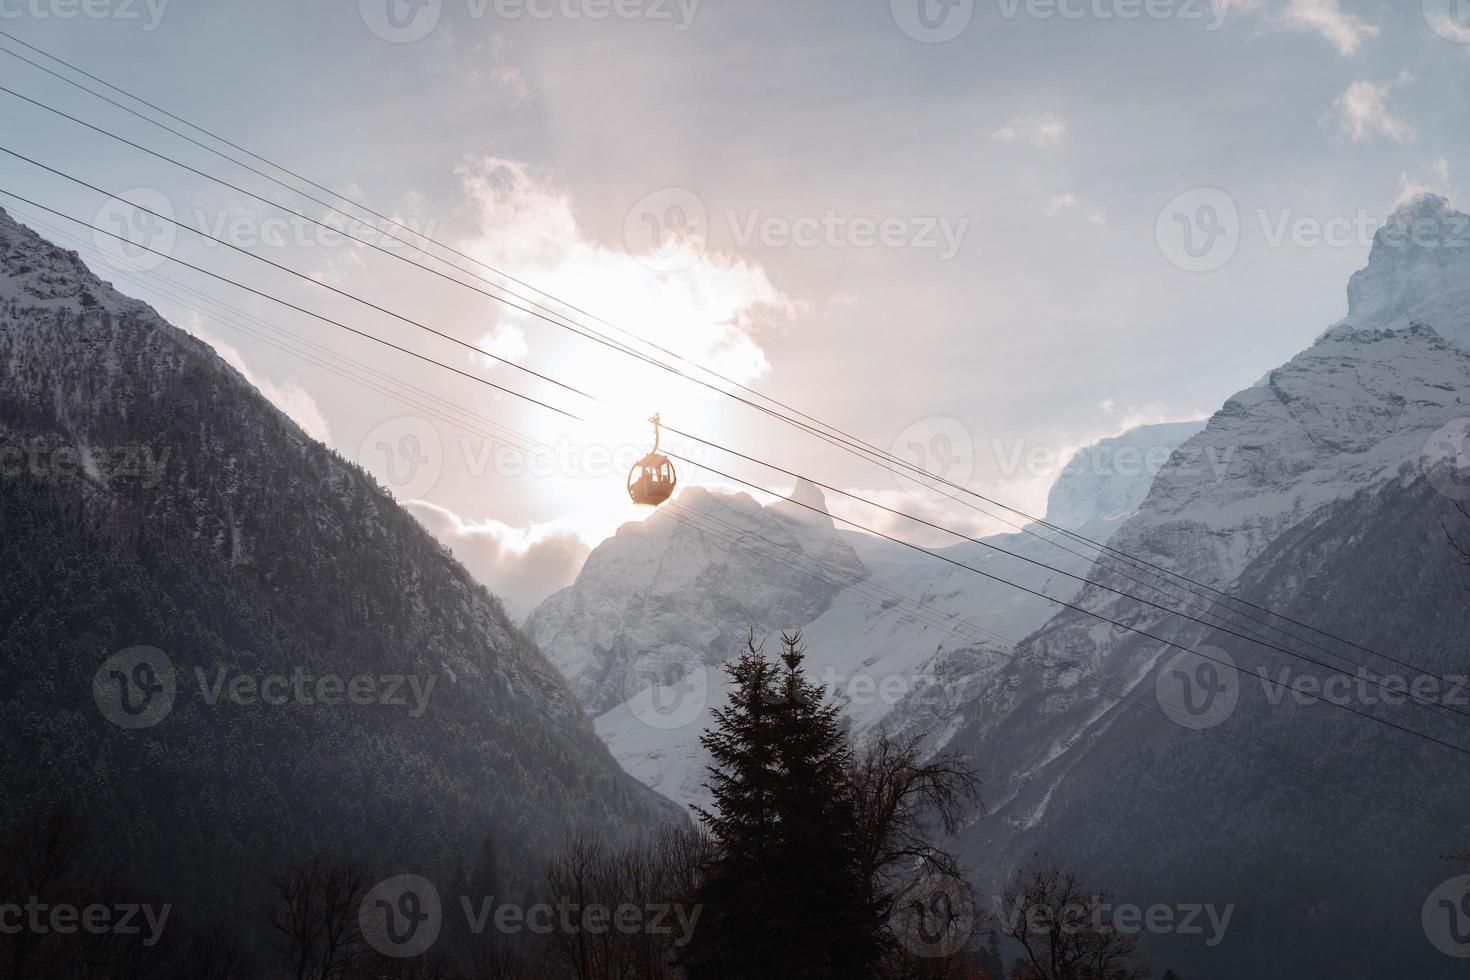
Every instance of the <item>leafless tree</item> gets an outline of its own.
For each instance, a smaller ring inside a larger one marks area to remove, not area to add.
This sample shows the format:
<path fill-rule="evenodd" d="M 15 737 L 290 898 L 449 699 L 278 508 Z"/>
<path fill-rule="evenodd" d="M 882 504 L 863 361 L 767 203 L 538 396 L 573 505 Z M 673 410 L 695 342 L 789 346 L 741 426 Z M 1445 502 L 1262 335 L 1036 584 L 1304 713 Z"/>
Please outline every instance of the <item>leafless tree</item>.
<path fill-rule="evenodd" d="M 1002 933 L 1022 945 L 1026 957 L 1012 974 L 1013 980 L 1142 980 L 1150 975 L 1146 969 L 1129 964 L 1137 955 L 1137 938 L 1114 929 L 1107 911 L 1110 898 L 1092 891 L 1075 875 L 1052 868 L 1037 867 L 1021 872 L 1004 894 Z"/>
<path fill-rule="evenodd" d="M 615 863 L 604 842 L 591 836 L 580 836 L 553 862 L 547 876 L 555 919 L 547 941 L 552 958 L 577 980 L 620 980 L 626 973 L 625 952 L 612 928 L 597 929 L 593 923 L 584 921 L 584 915 L 592 906 L 615 907 L 622 887 Z"/>
<path fill-rule="evenodd" d="M 980 780 L 961 754 L 948 753 L 926 759 L 918 736 L 898 743 L 882 733 L 857 757 L 851 777 L 857 804 L 863 878 L 869 889 L 867 900 L 877 922 L 893 922 L 898 899 L 917 878 L 949 877 L 963 888 L 965 876 L 956 858 L 934 841 L 939 835 L 953 836 L 980 795 Z M 885 944 L 891 951 L 897 946 L 891 935 Z"/>
<path fill-rule="evenodd" d="M 44 904 L 52 905 L 84 895 L 91 885 L 83 880 L 79 864 L 85 836 L 80 821 L 71 812 L 56 810 L 22 824 L 0 841 L 0 901 L 24 903 L 34 897 Z M 0 946 L 0 956 L 9 963 L 10 976 L 20 977 L 39 974 L 42 959 L 57 955 L 58 937 L 42 935 L 26 928 L 13 935 L 2 937 L 7 950 Z"/>
<path fill-rule="evenodd" d="M 243 944 L 233 932 L 229 922 L 217 922 L 213 927 L 191 936 L 181 958 L 183 968 L 180 973 L 195 980 L 251 980 L 255 975 L 252 964 Z"/>
<path fill-rule="evenodd" d="M 314 859 L 293 865 L 269 877 L 266 921 L 278 949 L 296 980 L 334 980 L 347 976 L 350 968 L 364 953 L 365 945 L 357 925 L 358 903 L 368 882 L 366 872 L 352 863 L 323 859 Z"/>
<path fill-rule="evenodd" d="M 693 915 L 692 904 L 707 843 L 692 827 L 678 827 L 617 850 L 597 838 L 580 837 L 552 864 L 547 877 L 552 903 L 557 909 L 555 927 L 546 941 L 550 959 L 576 980 L 657 980 L 671 976 L 670 952 L 681 939 L 674 908 L 681 905 L 686 916 Z M 584 915 L 595 907 L 602 919 L 592 923 Z"/>

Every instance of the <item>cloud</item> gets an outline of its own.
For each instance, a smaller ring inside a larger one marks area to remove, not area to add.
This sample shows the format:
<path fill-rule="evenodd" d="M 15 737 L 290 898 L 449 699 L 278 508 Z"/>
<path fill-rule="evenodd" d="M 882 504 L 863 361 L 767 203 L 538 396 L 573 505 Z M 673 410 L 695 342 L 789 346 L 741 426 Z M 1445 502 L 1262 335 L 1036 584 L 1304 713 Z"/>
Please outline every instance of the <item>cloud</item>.
<path fill-rule="evenodd" d="M 1380 28 L 1342 10 L 1340 0 L 1289 0 L 1285 10 L 1272 20 L 1280 29 L 1315 32 L 1327 40 L 1345 57 L 1355 55 L 1364 40 L 1379 35 Z"/>
<path fill-rule="evenodd" d="M 575 532 L 549 525 L 518 529 L 493 520 L 480 523 L 465 521 L 450 510 L 417 499 L 402 504 L 437 540 L 449 547 L 474 577 L 502 600 L 510 617 L 519 624 L 547 596 L 573 583 L 590 550 L 589 544 Z"/>
<path fill-rule="evenodd" d="M 1043 198 L 1042 211 L 1049 218 L 1056 217 L 1066 212 L 1081 211 L 1088 223 L 1095 226 L 1104 226 L 1109 222 L 1105 209 L 1091 206 L 1084 206 L 1083 200 L 1075 193 L 1069 191 Z"/>
<path fill-rule="evenodd" d="M 497 86 L 509 94 L 512 105 L 520 105 L 532 99 L 533 93 L 520 68 L 512 65 L 507 60 L 509 44 L 503 37 L 496 37 L 491 44 L 490 77 Z"/>
<path fill-rule="evenodd" d="M 1440 157 L 1432 166 L 1427 177 L 1416 178 L 1407 173 L 1402 174 L 1400 180 L 1400 193 L 1396 201 L 1397 206 L 1427 194 L 1435 194 L 1448 198 L 1454 197 L 1450 176 L 1448 158 Z"/>
<path fill-rule="evenodd" d="M 992 140 L 1008 143 L 1024 142 L 1037 147 L 1047 147 L 1060 142 L 1066 135 L 1066 123 L 1056 115 L 1046 114 L 1032 118 L 1017 118 L 991 133 Z"/>
<path fill-rule="evenodd" d="M 480 338 L 477 346 L 493 357 L 484 359 L 487 366 L 493 366 L 500 362 L 521 363 L 530 352 L 529 344 L 523 331 L 516 327 L 504 323 Z"/>
<path fill-rule="evenodd" d="M 1406 70 L 1396 80 L 1380 83 L 1365 81 L 1355 81 L 1335 103 L 1333 109 L 1323 121 L 1323 125 L 1329 127 L 1335 122 L 1339 137 L 1356 144 L 1370 141 L 1380 136 L 1402 143 L 1412 142 L 1416 136 L 1414 129 L 1404 120 L 1395 115 L 1389 103 L 1392 89 L 1412 81 L 1412 77 Z"/>
<path fill-rule="evenodd" d="M 1315 33 L 1328 41 L 1343 57 L 1351 57 L 1359 51 L 1364 41 L 1378 36 L 1381 28 L 1341 9 L 1341 0 L 1287 0 L 1279 13 L 1273 13 L 1271 5 L 1265 0 L 1215 0 L 1221 5 L 1220 10 L 1227 16 L 1237 13 L 1262 15 L 1265 25 L 1277 31 Z"/>
<path fill-rule="evenodd" d="M 1044 212 L 1049 217 L 1054 216 L 1063 211 L 1073 209 L 1079 206 L 1080 202 L 1077 196 L 1070 191 L 1050 198 L 1044 203 Z"/>
<path fill-rule="evenodd" d="M 770 369 L 756 335 L 780 321 L 789 320 L 800 307 L 773 285 L 763 269 L 745 256 L 723 254 L 701 246 L 682 258 L 676 269 L 665 268 L 633 252 L 591 240 L 579 227 L 570 197 L 548 177 L 519 162 L 487 157 L 462 164 L 458 171 L 468 199 L 478 211 L 478 236 L 462 250 L 495 267 L 516 269 L 518 277 L 613 324 L 626 325 L 641 336 L 742 383 L 755 381 Z M 588 384 L 614 377 L 625 383 L 608 397 L 628 395 L 627 404 L 615 406 L 641 420 L 652 410 L 674 411 L 669 406 L 689 407 L 690 387 L 662 373 L 637 374 L 625 356 L 580 344 L 573 358 L 560 360 L 560 373 L 572 373 Z M 529 319 L 524 314 L 510 313 L 506 318 L 517 326 Z M 685 192 L 693 206 L 703 206 L 692 192 Z M 541 354 L 542 331 L 538 330 L 536 354 Z"/>
<path fill-rule="evenodd" d="M 261 379 L 249 367 L 238 349 L 212 335 L 201 326 L 196 317 L 191 316 L 188 328 L 191 334 L 214 348 L 221 358 L 238 372 L 265 397 L 300 426 L 308 435 L 324 444 L 330 445 L 331 435 L 329 426 L 315 399 L 304 387 L 294 383 L 280 384 Z"/>

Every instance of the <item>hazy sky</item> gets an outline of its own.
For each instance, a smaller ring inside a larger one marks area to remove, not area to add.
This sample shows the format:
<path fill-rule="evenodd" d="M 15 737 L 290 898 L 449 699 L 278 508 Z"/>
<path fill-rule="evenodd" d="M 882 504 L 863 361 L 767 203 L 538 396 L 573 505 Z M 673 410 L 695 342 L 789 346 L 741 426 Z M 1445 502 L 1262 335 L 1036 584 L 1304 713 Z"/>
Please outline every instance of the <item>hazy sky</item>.
<path fill-rule="evenodd" d="M 886 448 L 943 456 L 948 475 L 1034 510 L 1070 449 L 1140 422 L 1200 417 L 1300 349 L 1345 311 L 1346 278 L 1365 261 L 1372 229 L 1408 191 L 1454 192 L 1465 156 L 1470 14 L 1447 2 L 1332 0 L 916 0 L 812 4 L 678 0 L 360 0 L 232 4 L 171 0 L 0 0 L 0 27 L 578 306 Z M 174 265 L 120 253 L 114 242 L 2 199 L 20 218 L 108 246 L 104 275 L 211 341 L 303 425 L 378 474 L 512 603 L 529 601 L 573 572 L 584 547 L 630 517 L 618 470 L 649 436 L 641 419 L 658 410 L 670 424 L 903 506 L 928 508 L 887 475 L 716 396 L 387 257 L 336 239 L 235 193 L 0 94 L 5 146 L 74 175 L 597 397 L 594 402 L 182 232 L 159 233 L 145 217 L 9 157 L 0 161 L 0 186 L 107 227 L 128 227 L 164 251 L 574 411 L 593 424 L 575 424 Z M 0 83 L 322 219 L 329 211 L 1 55 Z M 786 478 L 710 452 L 701 459 L 774 488 Z M 533 466 L 486 438 L 551 446 Z"/>

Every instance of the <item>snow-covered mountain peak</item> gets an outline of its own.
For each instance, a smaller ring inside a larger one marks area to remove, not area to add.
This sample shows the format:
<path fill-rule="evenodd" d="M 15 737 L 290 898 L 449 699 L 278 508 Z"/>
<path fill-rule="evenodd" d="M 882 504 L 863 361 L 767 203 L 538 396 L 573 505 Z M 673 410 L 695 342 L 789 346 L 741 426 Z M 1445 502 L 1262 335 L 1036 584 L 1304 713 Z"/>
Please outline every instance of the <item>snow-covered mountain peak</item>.
<path fill-rule="evenodd" d="M 825 495 L 820 488 L 803 478 L 798 479 L 789 497 L 774 503 L 770 509 L 775 513 L 799 523 L 829 528 L 833 527 L 834 523 L 828 512 Z"/>
<path fill-rule="evenodd" d="M 1185 573 L 1228 586 L 1273 539 L 1322 509 L 1368 489 L 1419 476 L 1427 441 L 1442 426 L 1465 415 L 1470 395 L 1470 352 L 1427 323 L 1412 322 L 1399 329 L 1377 329 L 1342 323 L 1296 357 L 1269 373 L 1262 384 L 1243 390 L 1227 401 L 1204 430 L 1184 444 L 1157 476 L 1139 513 L 1121 528 L 1114 545 L 1130 553 L 1160 556 Z"/>
<path fill-rule="evenodd" d="M 785 500 L 766 508 L 747 494 L 725 494 L 692 486 L 645 521 L 628 524 L 593 550 L 574 584 L 548 598 L 527 620 L 526 631 L 539 641 L 595 714 L 619 705 L 647 685 L 647 665 L 719 666 L 739 651 L 750 628 L 762 635 L 801 627 L 825 611 L 840 590 L 867 577 L 868 570 L 830 520 Z M 810 485 L 794 490 L 800 498 L 822 502 Z"/>
<path fill-rule="evenodd" d="M 19 301 L 28 307 L 50 306 L 60 308 L 107 309 L 117 314 L 128 304 L 93 275 L 76 252 L 61 249 L 44 240 L 32 230 L 19 223 L 0 207 L 0 295 Z"/>
<path fill-rule="evenodd" d="M 1348 285 L 1349 314 L 1337 328 L 1390 328 L 1407 326 L 1411 321 L 1427 323 L 1456 345 L 1470 349 L 1470 216 L 1454 210 L 1443 196 L 1424 193 L 1400 206 L 1376 233 L 1368 265 L 1353 276 Z"/>
<path fill-rule="evenodd" d="M 1138 509 L 1147 495 L 1155 475 L 1181 443 L 1204 428 L 1205 420 L 1139 426 L 1115 437 L 1105 438 L 1077 452 L 1060 474 L 1049 493 L 1046 516 L 1048 522 L 1095 537 L 1107 533 Z"/>
<path fill-rule="evenodd" d="M 1017 533 L 951 547 L 948 562 L 922 556 L 892 541 L 834 527 L 820 487 L 800 479 L 789 496 L 763 508 L 747 494 L 725 494 L 692 487 L 642 523 L 628 525 L 593 551 L 574 585 L 547 599 L 529 618 L 526 629 L 568 677 L 595 716 L 597 728 L 629 771 L 678 802 L 708 803 L 706 755 L 697 738 L 725 697 L 723 664 L 742 650 L 749 629 L 766 638 L 781 630 L 802 631 L 812 674 L 826 687 L 859 739 L 891 720 L 895 731 L 926 735 L 938 746 L 954 731 L 956 706 L 1007 661 L 1002 651 L 1040 626 L 1055 612 L 1052 604 L 973 572 L 977 567 L 1057 597 L 1071 596 L 1077 583 L 1064 574 L 1032 563 L 1032 558 L 1086 572 L 1087 554 L 1057 550 L 1044 536 Z M 1086 451 L 1064 479 L 1070 487 L 1054 498 L 1053 514 L 1104 539 L 1137 507 L 1162 461 L 1203 423 L 1179 423 L 1132 431 Z M 703 695 L 677 726 L 649 713 L 653 702 L 667 697 L 682 707 L 685 689 Z"/>

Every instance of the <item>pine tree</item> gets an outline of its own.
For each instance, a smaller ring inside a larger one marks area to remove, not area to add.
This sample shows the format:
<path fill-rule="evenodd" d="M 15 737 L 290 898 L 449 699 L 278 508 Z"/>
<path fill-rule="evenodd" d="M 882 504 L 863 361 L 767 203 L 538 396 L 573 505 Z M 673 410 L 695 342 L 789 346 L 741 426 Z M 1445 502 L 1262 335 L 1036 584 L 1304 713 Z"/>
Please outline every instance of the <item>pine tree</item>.
<path fill-rule="evenodd" d="M 709 769 L 714 809 L 695 808 L 717 847 L 705 870 L 697 901 L 703 908 L 703 920 L 682 960 L 690 979 L 755 976 L 761 965 L 762 953 L 745 939 L 759 933 L 762 922 L 761 910 L 772 885 L 776 835 L 773 790 L 776 769 L 773 715 L 777 701 L 773 665 L 755 645 L 752 634 L 747 651 L 725 669 L 732 683 L 729 706 L 713 711 L 718 726 L 702 735 L 701 741 L 715 763 Z"/>
<path fill-rule="evenodd" d="M 981 957 L 983 967 L 987 975 L 995 980 L 1004 980 L 1005 974 L 1005 968 L 1000 939 L 996 931 L 992 929 L 989 933 Z"/>
<path fill-rule="evenodd" d="M 784 636 L 781 665 L 768 660 L 751 636 L 746 653 L 726 669 L 733 684 L 729 707 L 715 712 L 717 727 L 701 737 L 715 764 L 710 769 L 714 809 L 697 811 L 715 843 L 699 894 L 704 917 L 682 961 L 689 980 L 741 980 L 779 976 L 796 980 L 854 980 L 868 973 L 875 958 L 857 855 L 853 797 L 849 778 L 851 755 L 834 707 L 825 704 L 820 688 L 806 680 L 799 636 Z"/>
<path fill-rule="evenodd" d="M 807 681 L 802 667 L 804 655 L 798 636 L 783 636 L 781 692 L 777 739 L 782 778 L 776 786 L 781 867 L 794 871 L 782 897 L 793 921 L 806 921 L 803 935 L 795 937 L 785 975 L 795 977 L 854 977 L 877 956 L 860 870 L 855 803 L 851 784 L 852 753 L 840 725 L 838 708 L 825 702 L 822 688 Z"/>

